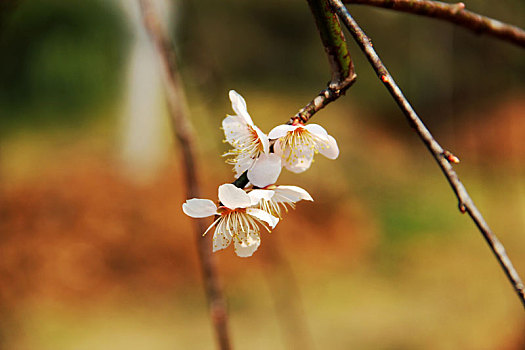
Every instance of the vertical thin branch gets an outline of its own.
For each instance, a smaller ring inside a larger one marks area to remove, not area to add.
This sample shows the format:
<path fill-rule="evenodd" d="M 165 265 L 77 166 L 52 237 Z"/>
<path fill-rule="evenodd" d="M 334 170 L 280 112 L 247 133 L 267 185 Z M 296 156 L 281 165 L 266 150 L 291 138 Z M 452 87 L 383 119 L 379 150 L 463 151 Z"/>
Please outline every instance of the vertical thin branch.
<path fill-rule="evenodd" d="M 355 75 L 353 63 L 349 53 L 341 26 L 336 14 L 330 8 L 329 3 L 325 0 L 307 0 L 314 18 L 332 70 L 332 74 L 331 85 L 340 85 L 347 77 Z"/>
<path fill-rule="evenodd" d="M 459 161 L 456 157 L 442 147 L 433 137 L 401 91 L 373 48 L 370 40 L 353 18 L 340 0 L 328 0 L 333 8 L 338 14 L 366 56 L 376 73 L 388 90 L 408 120 L 437 162 L 459 201 L 459 208 L 462 213 L 467 212 L 476 225 L 493 252 L 525 308 L 525 287 L 522 281 L 507 254 L 504 247 L 490 228 L 479 211 L 474 204 L 464 186 L 459 179 L 451 164 Z"/>
<path fill-rule="evenodd" d="M 331 80 L 327 88 L 323 90 L 309 103 L 303 108 L 288 122 L 292 124 L 295 119 L 305 123 L 318 111 L 345 93 L 348 88 L 355 82 L 356 78 L 354 67 L 339 20 L 336 15 L 331 9 L 327 0 L 307 0 L 319 31 L 323 45 L 327 54 L 332 72 Z"/>
<path fill-rule="evenodd" d="M 174 52 L 161 26 L 149 0 L 139 0 L 145 27 L 156 49 L 161 62 L 165 85 L 168 108 L 171 119 L 174 135 L 182 150 L 184 175 L 186 184 L 187 198 L 200 197 L 197 166 L 195 160 L 194 139 L 191 125 L 186 113 L 185 98 L 178 74 Z M 209 309 L 219 348 L 223 350 L 231 349 L 228 327 L 228 321 L 225 302 L 219 281 L 214 260 L 212 254 L 209 240 L 202 237 L 207 225 L 204 219 L 195 220 L 195 235 Z"/>

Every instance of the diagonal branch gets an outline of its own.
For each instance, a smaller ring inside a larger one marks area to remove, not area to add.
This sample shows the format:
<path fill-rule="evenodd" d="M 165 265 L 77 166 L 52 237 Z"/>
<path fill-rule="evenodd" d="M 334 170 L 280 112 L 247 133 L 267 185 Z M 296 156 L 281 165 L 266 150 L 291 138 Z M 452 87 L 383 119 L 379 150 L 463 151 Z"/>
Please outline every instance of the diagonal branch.
<path fill-rule="evenodd" d="M 462 213 L 468 213 L 489 245 L 525 308 L 525 287 L 501 243 L 492 231 L 475 205 L 452 167 L 451 163 L 457 163 L 459 160 L 449 152 L 443 149 L 431 134 L 403 94 L 379 58 L 367 36 L 358 25 L 340 0 L 329 0 L 333 8 L 338 14 L 366 56 L 376 73 L 388 90 L 410 123 L 435 159 L 456 195 L 459 202 L 459 208 Z"/>
<path fill-rule="evenodd" d="M 466 10 L 464 2 L 459 2 L 454 4 L 437 1 L 425 0 L 344 0 L 343 2 L 349 4 L 359 4 L 373 6 L 430 17 L 445 20 L 473 31 L 478 34 L 487 34 L 512 43 L 525 48 L 525 30 L 515 26 Z"/>
<path fill-rule="evenodd" d="M 175 53 L 152 8 L 150 0 L 139 0 L 143 19 L 144 25 L 157 51 L 161 64 L 165 82 L 166 97 L 174 135 L 180 146 L 183 158 L 183 168 L 188 199 L 200 197 L 197 165 L 195 161 L 194 137 L 190 121 L 185 110 L 185 98 L 178 74 L 175 59 Z M 201 234 L 206 231 L 207 223 L 203 218 L 195 221 L 195 236 L 210 314 L 214 327 L 219 349 L 226 350 L 231 349 L 228 327 L 228 321 L 225 302 L 220 285 L 215 263 L 209 245 L 209 240 L 203 239 Z"/>

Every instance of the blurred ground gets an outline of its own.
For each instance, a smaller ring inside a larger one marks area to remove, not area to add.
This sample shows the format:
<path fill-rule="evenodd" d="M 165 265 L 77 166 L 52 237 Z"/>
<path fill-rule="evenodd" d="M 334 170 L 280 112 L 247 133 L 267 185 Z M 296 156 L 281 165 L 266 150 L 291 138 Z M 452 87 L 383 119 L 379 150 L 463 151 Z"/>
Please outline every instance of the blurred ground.
<path fill-rule="evenodd" d="M 296 177 L 284 172 L 280 183 L 301 185 L 309 190 L 316 202 L 302 203 L 271 233 L 264 236 L 262 246 L 252 259 L 238 259 L 231 249 L 216 254 L 229 301 L 234 343 L 240 349 L 285 348 L 286 340 L 273 305 L 271 283 L 279 283 L 278 288 L 289 288 L 278 277 L 281 267 L 270 251 L 278 249 L 294 272 L 308 326 L 316 348 L 403 349 L 523 349 L 525 323 L 519 302 L 475 227 L 457 211 L 455 199 L 435 165 L 407 127 L 406 139 L 378 125 L 361 123 L 355 116 L 363 113 L 341 103 L 314 117 L 341 142 L 341 158 L 335 162 L 318 157 L 310 171 Z M 152 183 L 138 185 L 123 174 L 111 150 L 107 126 L 96 124 L 72 138 L 70 133 L 40 133 L 14 137 L 3 142 L 0 259 L 0 291 L 8 349 L 124 349 L 213 348 L 213 339 L 205 310 L 189 217 L 182 215 L 183 192 L 176 156 Z M 521 274 L 525 271 L 524 215 L 525 181 L 522 159 L 525 146 L 523 94 L 515 96 L 490 109 L 490 116 L 475 124 L 458 125 L 452 138 L 447 132 L 436 132 L 464 162 L 456 167 L 489 222 L 500 237 Z M 215 198 L 217 184 L 231 180 L 229 169 L 218 156 L 226 147 L 209 146 L 222 138 L 218 129 L 210 126 L 211 139 L 201 148 L 205 197 Z M 301 98 L 285 98 L 250 91 L 245 94 L 255 120 L 267 111 L 295 109 Z M 264 131 L 284 117 L 276 114 L 260 121 Z"/>

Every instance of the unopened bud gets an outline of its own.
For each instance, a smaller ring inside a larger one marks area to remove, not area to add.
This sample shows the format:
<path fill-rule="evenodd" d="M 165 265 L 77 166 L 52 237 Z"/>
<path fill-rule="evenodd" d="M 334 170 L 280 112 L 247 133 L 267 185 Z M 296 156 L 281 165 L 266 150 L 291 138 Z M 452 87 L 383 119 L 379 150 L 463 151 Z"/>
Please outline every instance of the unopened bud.
<path fill-rule="evenodd" d="M 456 164 L 460 163 L 460 159 L 456 156 L 450 152 L 445 150 L 443 153 L 444 157 L 451 163 Z"/>

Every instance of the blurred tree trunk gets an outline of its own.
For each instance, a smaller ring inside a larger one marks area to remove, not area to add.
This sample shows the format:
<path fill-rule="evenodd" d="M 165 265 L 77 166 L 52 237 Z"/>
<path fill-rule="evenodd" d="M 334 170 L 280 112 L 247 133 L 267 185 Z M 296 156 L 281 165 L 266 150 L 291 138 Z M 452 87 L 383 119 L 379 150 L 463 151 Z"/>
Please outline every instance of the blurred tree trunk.
<path fill-rule="evenodd" d="M 122 162 L 124 172 L 134 180 L 141 182 L 147 181 L 155 176 L 165 162 L 170 151 L 170 129 L 164 108 L 162 80 L 157 65 L 157 58 L 143 26 L 138 3 L 135 1 L 119 0 L 129 21 L 132 40 L 129 56 L 126 87 L 123 110 L 120 127 L 121 136 L 120 143 L 120 158 Z M 168 26 L 170 14 L 170 3 L 162 0 L 153 0 L 156 8 L 163 8 L 161 18 L 164 26 Z"/>

